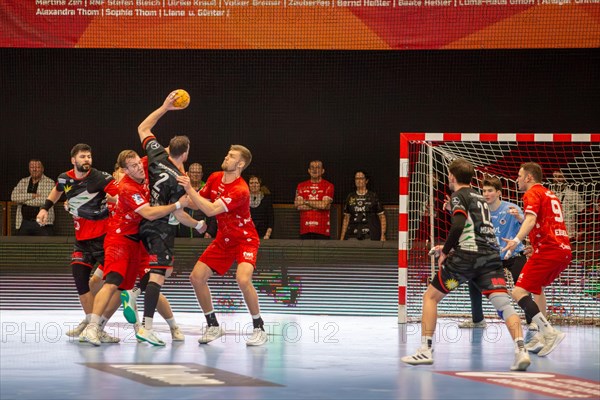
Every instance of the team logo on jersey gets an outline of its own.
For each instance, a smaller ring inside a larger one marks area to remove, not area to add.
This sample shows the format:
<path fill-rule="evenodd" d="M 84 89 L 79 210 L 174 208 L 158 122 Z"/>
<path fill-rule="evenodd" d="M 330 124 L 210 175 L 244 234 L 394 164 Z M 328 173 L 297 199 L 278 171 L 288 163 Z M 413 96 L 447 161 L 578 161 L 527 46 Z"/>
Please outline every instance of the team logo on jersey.
<path fill-rule="evenodd" d="M 447 279 L 444 283 L 444 286 L 450 291 L 457 288 L 459 285 L 457 280 L 452 278 L 449 278 L 451 279 Z"/>
<path fill-rule="evenodd" d="M 504 219 L 500 219 L 499 221 L 500 225 L 504 225 L 506 224 L 506 220 Z"/>
<path fill-rule="evenodd" d="M 144 200 L 141 195 L 136 193 L 137 194 L 132 195 L 132 198 L 136 205 L 139 205 L 144 203 Z"/>
<path fill-rule="evenodd" d="M 455 205 L 459 205 L 460 203 L 460 199 L 458 197 L 454 197 L 453 199 L 452 197 L 452 204 Z"/>
<path fill-rule="evenodd" d="M 72 186 L 70 185 L 65 185 L 64 188 L 64 192 L 67 193 L 72 189 Z"/>
<path fill-rule="evenodd" d="M 152 141 L 150 144 L 151 149 L 155 149 L 154 150 L 159 148 L 160 146 L 160 144 L 156 141 Z"/>
<path fill-rule="evenodd" d="M 227 197 L 221 197 L 221 198 L 226 204 L 230 204 L 232 200 L 231 198 Z"/>

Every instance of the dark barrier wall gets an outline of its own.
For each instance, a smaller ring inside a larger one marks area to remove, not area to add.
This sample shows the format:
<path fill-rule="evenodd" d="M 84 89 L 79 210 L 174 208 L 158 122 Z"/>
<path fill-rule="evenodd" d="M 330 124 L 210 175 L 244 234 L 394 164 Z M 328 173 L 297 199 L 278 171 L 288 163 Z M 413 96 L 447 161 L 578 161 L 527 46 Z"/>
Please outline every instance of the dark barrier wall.
<path fill-rule="evenodd" d="M 600 53 L 599 49 L 557 50 L 349 52 L 345 51 L 209 51 L 38 49 L 0 49 L 0 123 L 0 200 L 7 200 L 17 180 L 27 175 L 27 160 L 35 156 L 45 161 L 47 175 L 54 178 L 69 167 L 69 150 L 76 142 L 87 142 L 94 147 L 96 167 L 110 171 L 118 152 L 125 148 L 140 149 L 135 127 L 162 102 L 171 89 L 186 88 L 193 98 L 188 110 L 167 114 L 154 129 L 163 144 L 174 134 L 188 134 L 192 140 L 190 160 L 203 163 L 207 172 L 217 170 L 230 143 L 243 143 L 253 151 L 254 161 L 247 172 L 261 175 L 278 203 L 292 203 L 296 184 L 308 178 L 307 163 L 316 158 L 324 160 L 326 178 L 336 185 L 335 203 L 341 203 L 352 188 L 352 171 L 360 166 L 371 172 L 373 186 L 385 204 L 397 204 L 398 138 L 400 131 L 461 132 L 597 132 L 600 125 Z"/>

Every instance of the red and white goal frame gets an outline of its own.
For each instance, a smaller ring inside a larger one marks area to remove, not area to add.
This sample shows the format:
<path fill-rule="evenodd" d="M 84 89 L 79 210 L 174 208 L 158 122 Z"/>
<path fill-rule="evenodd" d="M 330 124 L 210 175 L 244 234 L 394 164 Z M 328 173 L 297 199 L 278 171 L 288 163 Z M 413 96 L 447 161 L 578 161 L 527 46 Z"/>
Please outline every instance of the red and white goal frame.
<path fill-rule="evenodd" d="M 408 320 L 407 296 L 408 272 L 409 232 L 409 200 L 410 172 L 409 154 L 411 142 L 449 142 L 453 141 L 468 142 L 561 142 L 568 143 L 583 142 L 596 143 L 600 142 L 600 133 L 418 133 L 400 132 L 399 151 L 399 205 L 398 228 L 398 323 L 405 324 Z M 533 159 L 529 161 L 537 161 Z"/>

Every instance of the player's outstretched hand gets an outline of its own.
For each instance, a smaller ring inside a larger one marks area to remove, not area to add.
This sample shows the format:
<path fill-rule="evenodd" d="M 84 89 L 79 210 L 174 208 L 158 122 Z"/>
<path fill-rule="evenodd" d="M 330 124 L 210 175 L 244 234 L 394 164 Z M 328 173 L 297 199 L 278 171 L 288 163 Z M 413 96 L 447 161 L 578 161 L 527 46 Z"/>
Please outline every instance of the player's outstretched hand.
<path fill-rule="evenodd" d="M 41 226 L 42 226 L 46 225 L 48 216 L 48 211 L 44 209 L 40 209 L 40 210 L 36 218 L 36 222 Z"/>
<path fill-rule="evenodd" d="M 171 110 L 181 110 L 182 108 L 174 105 L 175 101 L 181 96 L 177 93 L 177 89 L 169 94 L 163 103 L 163 107 L 170 111 Z"/>
<path fill-rule="evenodd" d="M 182 208 L 188 207 L 191 201 L 188 195 L 187 194 L 182 196 L 181 196 L 179 200 L 178 200 L 180 203 Z"/>
<path fill-rule="evenodd" d="M 178 184 L 179 183 L 186 191 L 193 190 L 189 177 L 185 175 L 181 175 L 177 177 Z"/>

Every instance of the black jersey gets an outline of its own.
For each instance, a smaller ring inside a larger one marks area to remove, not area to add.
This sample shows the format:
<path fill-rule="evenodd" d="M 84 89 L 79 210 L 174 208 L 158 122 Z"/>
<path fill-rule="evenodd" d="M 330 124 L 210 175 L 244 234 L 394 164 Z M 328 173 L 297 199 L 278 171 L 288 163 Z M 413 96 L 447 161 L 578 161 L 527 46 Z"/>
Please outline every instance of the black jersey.
<path fill-rule="evenodd" d="M 69 204 L 69 212 L 75 217 L 83 218 L 89 220 L 100 220 L 108 218 L 109 213 L 106 202 L 106 192 L 112 195 L 116 195 L 116 187 L 114 184 L 114 179 L 110 174 L 91 168 L 87 175 L 81 179 L 77 179 L 73 170 L 68 171 L 59 175 L 56 187 L 58 191 L 64 192 Z"/>
<path fill-rule="evenodd" d="M 482 195 L 473 189 L 465 187 L 455 192 L 451 195 L 452 215 L 459 213 L 464 214 L 467 218 L 463 231 L 455 248 L 457 250 L 461 250 L 483 254 L 490 253 L 495 253 L 499 254 L 499 248 L 491 218 L 489 208 Z"/>
<path fill-rule="evenodd" d="M 381 226 L 379 218 L 379 214 L 385 212 L 375 192 L 367 191 L 367 193 L 362 195 L 355 192 L 349 194 L 346 199 L 343 212 L 350 215 L 346 238 L 350 238 L 380 240 L 381 234 Z"/>
<path fill-rule="evenodd" d="M 148 139 L 144 142 L 147 159 L 146 161 L 150 192 L 150 203 L 152 206 L 159 205 L 166 205 L 174 203 L 185 194 L 185 189 L 177 183 L 177 176 L 183 175 L 170 159 L 168 154 L 165 149 L 154 137 Z M 172 214 L 171 214 L 160 219 L 153 221 L 144 220 L 141 225 L 154 225 L 168 223 L 175 225 L 179 224 Z"/>

